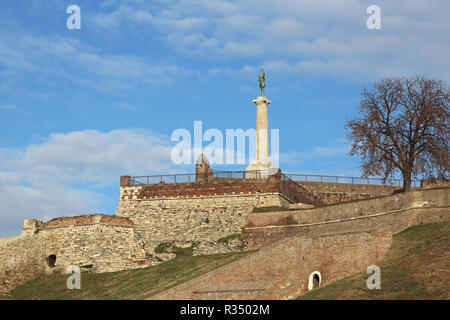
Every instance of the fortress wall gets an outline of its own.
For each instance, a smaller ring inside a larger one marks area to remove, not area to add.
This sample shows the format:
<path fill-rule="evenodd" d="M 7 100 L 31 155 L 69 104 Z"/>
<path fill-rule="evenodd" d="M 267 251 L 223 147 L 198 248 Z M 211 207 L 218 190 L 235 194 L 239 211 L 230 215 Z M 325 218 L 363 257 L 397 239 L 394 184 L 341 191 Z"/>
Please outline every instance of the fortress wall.
<path fill-rule="evenodd" d="M 119 218 L 103 215 L 91 215 L 78 217 L 58 218 L 50 221 L 42 226 L 38 233 L 34 236 L 44 245 L 45 256 L 56 255 L 56 262 L 55 267 L 64 270 L 70 265 L 76 265 L 82 268 L 89 268 L 96 272 L 109 272 L 148 266 L 148 262 L 143 248 L 139 246 L 132 221 L 124 218 Z"/>
<path fill-rule="evenodd" d="M 129 177 L 123 175 L 121 182 L 119 201 L 115 216 L 128 218 L 134 222 L 137 232 L 145 245 L 145 250 L 150 254 L 154 255 L 154 249 L 163 242 L 176 242 L 177 246 L 188 247 L 195 243 L 211 243 L 229 235 L 240 233 L 247 220 L 247 215 L 251 212 L 253 207 L 287 207 L 289 203 L 279 192 L 280 184 L 278 176 L 273 176 L 266 179 L 233 179 L 217 178 L 189 183 L 166 183 L 131 186 Z"/>
<path fill-rule="evenodd" d="M 149 299 L 287 299 L 295 297 L 307 291 L 310 274 L 315 271 L 319 271 L 322 278 L 321 285 L 325 285 L 359 271 L 363 271 L 369 266 L 375 264 L 382 259 L 392 243 L 392 237 L 388 234 L 363 232 L 315 237 L 296 237 L 287 239 L 266 247 L 251 255 L 229 264 L 156 295 Z"/>
<path fill-rule="evenodd" d="M 128 196 L 134 192 L 130 188 L 137 190 L 145 187 L 121 187 L 121 199 L 115 214 L 117 216 L 126 217 L 133 221 L 139 234 L 146 244 L 146 251 L 152 254 L 155 247 L 163 242 L 172 241 L 178 242 L 182 246 L 189 246 L 194 242 L 214 242 L 221 238 L 234 234 L 241 233 L 242 227 L 246 224 L 248 215 L 254 206 L 273 206 L 280 207 L 288 204 L 287 200 L 277 193 L 215 195 L 211 196 L 169 198 L 147 198 L 141 199 L 134 196 Z M 124 199 L 123 194 L 129 195 Z"/>
<path fill-rule="evenodd" d="M 386 195 L 392 194 L 396 190 L 402 189 L 402 187 L 362 184 L 339 183 L 323 182 L 311 182 L 295 181 L 327 204 L 332 204 L 347 201 L 351 201 L 364 199 Z"/>
<path fill-rule="evenodd" d="M 391 233 L 396 233 L 410 226 L 422 223 L 428 223 L 450 219 L 450 209 L 449 198 L 450 188 L 440 188 L 393 195 L 382 198 L 372 199 L 350 203 L 331 205 L 327 207 L 312 209 L 262 213 L 253 213 L 249 215 L 248 224 L 243 230 L 243 234 L 248 244 L 249 249 L 259 248 L 266 245 L 288 237 L 303 235 L 311 236 L 335 233 L 352 232 L 372 230 L 385 230 Z"/>
<path fill-rule="evenodd" d="M 450 187 L 450 180 L 421 180 L 421 188 L 426 189 L 442 187 Z"/>
<path fill-rule="evenodd" d="M 34 278 L 44 271 L 46 262 L 42 243 L 36 237 L 17 236 L 19 237 L 4 238 L 0 240 L 0 295 L 4 294 L 21 284 Z"/>
<path fill-rule="evenodd" d="M 0 239 L 0 294 L 4 294 L 19 285 L 34 278 L 44 272 L 55 270 L 65 272 L 70 264 L 78 266 L 83 270 L 91 270 L 95 272 L 110 272 L 149 266 L 150 262 L 135 233 L 133 222 L 125 218 L 97 214 L 81 216 L 56 218 L 46 223 L 33 219 L 25 220 L 22 234 L 18 237 Z M 56 255 L 55 267 L 50 267 L 48 261 L 49 255 Z"/>
<path fill-rule="evenodd" d="M 169 183 L 149 184 L 134 186 L 122 182 L 121 187 L 120 200 L 142 199 L 163 198 L 193 197 L 223 195 L 244 194 L 272 193 L 279 192 L 279 179 L 276 177 L 271 177 L 267 179 L 233 179 L 215 178 L 211 180 L 187 183 Z"/>

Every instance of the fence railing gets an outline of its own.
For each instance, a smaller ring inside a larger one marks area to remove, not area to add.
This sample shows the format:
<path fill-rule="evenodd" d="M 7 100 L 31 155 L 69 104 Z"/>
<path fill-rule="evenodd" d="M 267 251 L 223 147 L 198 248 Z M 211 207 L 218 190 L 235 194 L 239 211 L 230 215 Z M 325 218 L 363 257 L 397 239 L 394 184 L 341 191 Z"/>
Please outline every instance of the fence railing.
<path fill-rule="evenodd" d="M 218 179 L 259 179 L 268 176 L 266 172 L 254 170 L 256 171 L 215 171 L 211 174 L 194 174 L 196 173 L 182 174 L 156 175 L 146 176 L 136 176 L 130 177 L 130 184 L 133 185 L 158 184 L 163 183 L 191 183 L 199 180 Z M 382 178 L 345 177 L 345 176 L 314 175 L 306 174 L 294 174 L 286 173 L 285 176 L 294 181 L 299 182 L 323 182 L 338 183 L 361 184 L 377 185 L 398 186 L 403 186 L 403 180 L 399 179 L 386 179 L 384 182 Z M 420 180 L 412 180 L 412 187 L 420 187 Z"/>
<path fill-rule="evenodd" d="M 285 175 L 295 181 L 302 182 L 323 182 L 338 183 L 361 184 L 379 185 L 390 186 L 403 186 L 403 179 L 386 179 L 384 182 L 382 178 L 371 178 L 357 177 L 337 176 L 319 175 L 297 174 L 292 174 L 286 173 Z M 411 187 L 420 187 L 420 180 L 411 180 Z"/>
<path fill-rule="evenodd" d="M 148 184 L 171 183 L 181 183 L 196 182 L 196 174 L 174 174 L 172 175 L 163 175 L 141 176 L 136 176 L 130 177 L 130 185 L 142 185 Z"/>
<path fill-rule="evenodd" d="M 217 170 L 210 174 L 206 173 L 177 174 L 163 175 L 141 176 L 136 176 L 130 177 L 130 185 L 160 184 L 167 183 L 190 183 L 195 182 L 199 180 L 220 179 L 260 179 L 262 175 L 261 171 L 219 171 Z"/>
<path fill-rule="evenodd" d="M 323 202 L 306 189 L 290 178 L 286 174 L 281 174 L 281 185 L 280 183 L 281 193 L 283 194 L 293 203 L 297 203 L 301 202 L 302 203 L 311 204 L 317 206 L 323 205 Z"/>

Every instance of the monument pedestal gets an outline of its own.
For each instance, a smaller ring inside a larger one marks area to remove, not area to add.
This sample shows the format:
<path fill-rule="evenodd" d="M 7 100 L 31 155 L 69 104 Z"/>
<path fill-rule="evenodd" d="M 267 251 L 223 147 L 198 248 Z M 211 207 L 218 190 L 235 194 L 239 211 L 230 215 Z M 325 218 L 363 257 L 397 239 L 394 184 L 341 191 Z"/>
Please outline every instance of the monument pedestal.
<path fill-rule="evenodd" d="M 278 172 L 278 168 L 275 167 L 271 161 L 265 162 L 261 162 L 253 161 L 246 169 L 246 178 L 266 178 L 271 175 L 275 174 Z"/>
<path fill-rule="evenodd" d="M 265 178 L 269 175 L 275 174 L 278 170 L 269 159 L 269 144 L 268 127 L 267 106 L 272 102 L 264 96 L 260 96 L 256 99 L 252 101 L 257 105 L 256 137 L 256 158 L 246 169 L 246 176 L 249 178 Z"/>

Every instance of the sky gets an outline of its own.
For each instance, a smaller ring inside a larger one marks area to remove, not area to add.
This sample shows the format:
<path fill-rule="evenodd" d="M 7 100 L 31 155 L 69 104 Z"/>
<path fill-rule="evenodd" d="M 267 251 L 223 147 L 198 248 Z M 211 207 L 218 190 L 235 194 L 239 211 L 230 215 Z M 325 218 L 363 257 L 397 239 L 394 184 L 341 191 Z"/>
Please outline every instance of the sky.
<path fill-rule="evenodd" d="M 194 121 L 202 121 L 203 130 L 215 128 L 225 133 L 226 129 L 255 128 L 256 108 L 252 101 L 260 94 L 257 80 L 260 68 L 264 67 L 267 76 L 265 94 L 272 102 L 268 109 L 269 129 L 279 129 L 280 168 L 288 173 L 360 176 L 359 159 L 348 155 L 349 144 L 346 138 L 345 122 L 355 116 L 363 88 L 384 77 L 422 75 L 450 81 L 450 2 L 446 0 L 314 0 L 184 1 L 104 0 L 1 0 L 0 6 L 0 237 L 19 235 L 25 218 L 45 220 L 60 216 L 99 213 L 113 214 L 118 202 L 120 176 L 194 172 L 194 165 L 177 165 L 171 159 L 171 151 L 176 143 L 170 139 L 175 129 L 183 128 L 193 132 Z M 71 5 L 78 5 L 81 13 L 81 29 L 67 29 L 67 19 L 72 15 L 65 10 Z M 381 29 L 369 29 L 367 7 L 374 4 L 380 7 Z M 243 170 L 245 165 L 211 166 L 216 169 Z"/>

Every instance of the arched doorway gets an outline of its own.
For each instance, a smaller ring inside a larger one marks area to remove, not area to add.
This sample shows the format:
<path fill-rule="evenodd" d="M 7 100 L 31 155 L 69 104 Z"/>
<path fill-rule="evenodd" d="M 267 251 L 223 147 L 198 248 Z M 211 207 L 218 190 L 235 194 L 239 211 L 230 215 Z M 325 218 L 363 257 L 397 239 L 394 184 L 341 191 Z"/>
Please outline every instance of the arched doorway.
<path fill-rule="evenodd" d="M 56 255 L 52 254 L 53 255 L 49 255 L 47 259 L 48 266 L 53 268 L 54 266 L 55 268 L 56 260 Z"/>
<path fill-rule="evenodd" d="M 320 286 L 322 278 L 320 273 L 319 271 L 315 271 L 310 274 L 308 284 L 308 290 L 312 290 L 317 288 Z"/>

